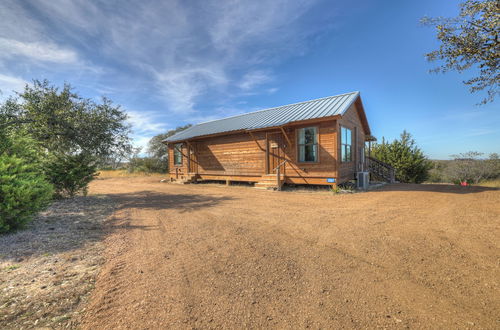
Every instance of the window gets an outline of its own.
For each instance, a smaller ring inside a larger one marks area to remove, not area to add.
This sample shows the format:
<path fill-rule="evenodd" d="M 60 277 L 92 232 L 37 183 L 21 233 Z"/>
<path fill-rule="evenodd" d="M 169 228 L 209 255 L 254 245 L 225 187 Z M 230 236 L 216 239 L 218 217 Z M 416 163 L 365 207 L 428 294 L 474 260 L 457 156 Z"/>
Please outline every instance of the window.
<path fill-rule="evenodd" d="M 341 161 L 344 162 L 348 162 L 352 161 L 351 145 L 352 143 L 352 135 L 351 130 L 345 127 L 341 127 Z"/>
<path fill-rule="evenodd" d="M 181 153 L 182 147 L 182 143 L 179 143 L 174 145 L 174 165 L 182 165 L 182 151 Z"/>
<path fill-rule="evenodd" d="M 298 134 L 299 162 L 318 162 L 318 154 L 317 131 L 317 127 L 308 127 L 306 128 L 302 128 L 298 130 Z"/>

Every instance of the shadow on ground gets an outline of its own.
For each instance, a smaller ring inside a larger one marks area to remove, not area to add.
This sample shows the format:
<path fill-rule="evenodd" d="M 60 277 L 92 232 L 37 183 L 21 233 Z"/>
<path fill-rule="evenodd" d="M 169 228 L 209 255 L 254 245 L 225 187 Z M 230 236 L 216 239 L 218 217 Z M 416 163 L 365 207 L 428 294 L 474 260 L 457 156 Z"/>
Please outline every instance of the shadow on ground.
<path fill-rule="evenodd" d="M 55 201 L 46 211 L 40 213 L 25 229 L 6 235 L 0 235 L 0 262 L 19 262 L 28 257 L 49 256 L 68 251 L 78 250 L 86 245 L 103 240 L 106 235 L 118 228 L 134 228 L 133 224 L 116 224 L 111 217 L 115 211 L 130 208 L 158 210 L 176 209 L 182 212 L 190 212 L 205 208 L 213 207 L 224 201 L 233 199 L 229 197 L 217 197 L 205 195 L 189 194 L 172 194 L 147 191 L 142 192 L 96 195 Z M 148 228 L 134 226 L 147 231 Z"/>
<path fill-rule="evenodd" d="M 489 191 L 500 191 L 500 189 L 496 188 L 479 186 L 467 186 L 463 187 L 458 185 L 448 184 L 414 184 L 398 183 L 396 184 L 388 184 L 381 187 L 377 189 L 372 190 L 373 192 L 392 191 L 413 191 L 445 193 L 463 194 L 478 193 Z"/>
<path fill-rule="evenodd" d="M 160 193 L 152 191 L 139 191 L 141 192 L 112 194 L 107 195 L 117 202 L 119 209 L 132 208 L 159 210 L 174 209 L 183 212 L 190 212 L 205 208 L 213 207 L 225 201 L 234 200 L 234 198 L 227 196 L 219 197 L 207 195 L 191 194 L 180 194 Z"/>

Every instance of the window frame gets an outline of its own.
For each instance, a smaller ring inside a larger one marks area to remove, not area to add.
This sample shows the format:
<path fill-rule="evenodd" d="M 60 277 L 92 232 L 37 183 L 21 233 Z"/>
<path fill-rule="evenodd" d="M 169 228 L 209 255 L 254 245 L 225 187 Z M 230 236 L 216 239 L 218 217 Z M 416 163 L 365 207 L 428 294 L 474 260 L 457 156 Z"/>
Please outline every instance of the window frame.
<path fill-rule="evenodd" d="M 353 134 L 352 136 L 353 129 L 350 128 L 346 126 L 340 125 L 340 158 L 342 163 L 348 163 L 353 161 L 353 156 L 352 152 L 353 152 L 352 144 L 353 138 Z M 345 143 L 343 135 L 343 131 L 344 129 L 349 131 L 350 133 L 350 139 L 349 143 Z M 347 154 L 347 147 L 348 145 L 350 151 L 349 153 L 349 157 L 348 161 L 346 158 L 344 161 L 344 152 L 346 156 Z"/>
<path fill-rule="evenodd" d="M 182 166 L 183 164 L 183 157 L 182 153 L 183 143 L 175 143 L 173 147 L 173 162 L 174 166 Z M 180 162 L 178 163 L 176 163 L 176 152 L 179 152 L 180 156 Z"/>
<path fill-rule="evenodd" d="M 296 150 L 297 154 L 296 160 L 297 158 L 297 163 L 306 164 L 316 164 L 320 162 L 319 149 L 319 143 L 320 145 L 319 136 L 320 136 L 319 131 L 319 127 L 317 126 L 307 126 L 305 127 L 297 128 L 296 131 L 296 140 L 297 146 Z M 305 146 L 307 145 L 311 145 L 316 146 L 316 160 L 312 161 L 301 161 L 300 158 L 300 150 L 301 146 Z M 315 143 L 309 144 L 300 144 L 300 131 L 302 130 L 309 129 L 312 128 L 315 130 Z"/>

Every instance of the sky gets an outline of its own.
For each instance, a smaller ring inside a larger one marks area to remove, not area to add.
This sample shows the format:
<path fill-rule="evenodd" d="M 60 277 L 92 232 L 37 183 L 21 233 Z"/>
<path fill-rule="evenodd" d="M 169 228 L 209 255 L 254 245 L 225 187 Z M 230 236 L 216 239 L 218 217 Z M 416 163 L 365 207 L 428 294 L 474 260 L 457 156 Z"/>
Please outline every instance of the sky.
<path fill-rule="evenodd" d="M 354 91 L 360 91 L 372 132 L 379 139 L 395 139 L 406 128 L 429 158 L 446 160 L 450 155 L 472 150 L 487 153 L 500 152 L 500 100 L 481 106 L 477 105 L 485 94 L 471 94 L 462 82 L 473 76 L 474 72 L 437 74 L 428 72 L 438 64 L 426 62 L 425 54 L 439 47 L 435 30 L 418 23 L 424 15 L 452 17 L 458 14 L 460 1 L 410 0 L 381 0 L 335 1 L 330 0 L 190 1 L 0 0 L 0 99 L 5 99 L 34 79 L 46 79 L 59 86 L 69 82 L 81 96 L 98 100 L 105 95 L 129 114 L 135 145 L 145 147 L 152 136 L 189 123 L 197 123 L 261 109 Z"/>

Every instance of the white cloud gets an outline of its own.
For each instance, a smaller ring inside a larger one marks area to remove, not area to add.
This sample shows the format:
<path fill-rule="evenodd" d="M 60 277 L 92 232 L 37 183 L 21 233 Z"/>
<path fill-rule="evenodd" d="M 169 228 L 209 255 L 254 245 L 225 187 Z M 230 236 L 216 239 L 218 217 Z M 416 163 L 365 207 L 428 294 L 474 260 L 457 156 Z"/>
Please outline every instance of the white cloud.
<path fill-rule="evenodd" d="M 162 133 L 164 133 L 170 129 L 167 126 L 163 121 L 159 119 L 159 115 L 157 112 L 149 111 L 142 111 L 128 110 L 125 112 L 129 115 L 128 121 L 132 127 L 132 136 L 135 146 L 141 148 L 143 153 L 146 151 L 149 140 L 155 135 Z"/>
<path fill-rule="evenodd" d="M 257 71 L 252 71 L 247 73 L 243 76 L 241 81 L 238 85 L 241 90 L 247 91 L 251 90 L 260 85 L 268 83 L 273 80 L 269 73 L 266 72 L 261 70 L 255 70 Z"/>
<path fill-rule="evenodd" d="M 1 94 L 0 96 L 9 96 L 12 92 L 13 91 L 18 91 L 16 92 L 22 91 L 27 83 L 24 79 L 17 77 L 0 74 L 0 88 Z"/>
<path fill-rule="evenodd" d="M 24 42 L 0 37 L 0 57 L 12 57 L 23 56 L 38 61 L 46 62 L 63 63 L 65 64 L 78 62 L 78 57 L 76 52 L 72 50 L 63 48 L 51 42 Z"/>
<path fill-rule="evenodd" d="M 223 70 L 217 67 L 211 67 L 208 63 L 205 67 L 177 68 L 163 72 L 164 73 L 155 72 L 155 76 L 157 80 L 160 90 L 166 95 L 168 100 L 170 100 L 171 110 L 175 112 L 187 113 L 192 112 L 196 103 L 196 99 L 209 89 L 227 85 L 228 80 Z"/>
<path fill-rule="evenodd" d="M 164 133 L 167 129 L 165 124 L 161 121 L 158 120 L 158 113 L 150 111 L 138 111 L 128 110 L 125 112 L 129 115 L 128 121 L 132 126 L 135 133 L 139 133 L 138 134 L 146 132 L 154 134 Z"/>

